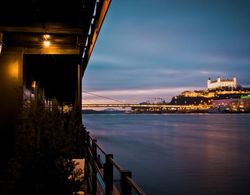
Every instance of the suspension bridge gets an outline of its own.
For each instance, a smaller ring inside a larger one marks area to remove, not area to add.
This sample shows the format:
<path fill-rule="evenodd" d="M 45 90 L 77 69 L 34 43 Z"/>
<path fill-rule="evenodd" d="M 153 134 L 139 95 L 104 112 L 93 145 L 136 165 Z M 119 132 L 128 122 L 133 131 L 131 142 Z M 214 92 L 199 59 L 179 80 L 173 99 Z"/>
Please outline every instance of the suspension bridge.
<path fill-rule="evenodd" d="M 107 97 L 90 92 L 86 91 L 84 91 L 82 92 L 93 96 L 95 96 L 104 99 L 110 100 L 117 103 L 83 103 L 82 105 L 82 109 L 95 108 L 131 108 L 131 110 L 138 111 L 183 111 L 187 111 L 191 110 L 193 111 L 195 110 L 200 111 L 209 109 L 209 106 L 207 105 L 202 104 L 198 105 L 179 105 L 163 103 L 156 103 L 152 104 L 148 103 L 141 103 L 137 104 L 129 103 L 125 103 L 119 100 L 117 100 L 113 98 Z"/>

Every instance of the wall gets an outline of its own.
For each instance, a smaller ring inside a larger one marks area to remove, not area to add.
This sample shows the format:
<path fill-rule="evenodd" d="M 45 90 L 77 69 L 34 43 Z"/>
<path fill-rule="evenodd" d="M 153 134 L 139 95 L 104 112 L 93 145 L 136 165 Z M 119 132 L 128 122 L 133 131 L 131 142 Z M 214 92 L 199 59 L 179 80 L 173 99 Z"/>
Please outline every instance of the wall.
<path fill-rule="evenodd" d="M 22 74 L 23 54 L 23 50 L 19 48 L 12 49 L 10 48 L 3 48 L 2 52 L 0 55 L 0 150 L 2 158 L 0 159 L 4 159 L 4 156 L 8 155 L 9 151 L 11 149 L 11 145 L 13 141 L 14 131 L 18 114 L 21 107 L 22 93 Z"/>
<path fill-rule="evenodd" d="M 218 82 L 218 79 L 216 82 L 212 82 L 210 84 L 208 81 L 208 88 L 210 89 L 224 87 L 229 87 L 236 88 L 237 86 L 236 81 L 232 80 L 233 81 L 225 81 L 221 80 L 223 81 L 219 80 Z"/>

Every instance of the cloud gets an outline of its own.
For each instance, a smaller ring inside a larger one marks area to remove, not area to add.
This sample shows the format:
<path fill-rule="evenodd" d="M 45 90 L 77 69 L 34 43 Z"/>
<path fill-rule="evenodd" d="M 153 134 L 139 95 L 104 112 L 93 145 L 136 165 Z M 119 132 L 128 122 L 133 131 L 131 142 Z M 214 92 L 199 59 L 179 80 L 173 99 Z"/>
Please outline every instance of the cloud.
<path fill-rule="evenodd" d="M 185 86 L 190 85 L 188 86 L 205 87 L 206 85 L 206 78 L 211 77 L 223 76 L 224 72 L 216 70 L 203 69 L 203 67 L 199 67 L 195 69 L 191 68 L 182 69 L 162 67 L 150 66 L 152 67 L 139 68 L 141 67 L 129 68 L 125 69 L 107 70 L 94 70 L 86 73 L 83 79 L 83 90 L 87 90 L 94 91 L 98 90 L 125 89 L 136 89 L 143 88 L 141 89 L 150 88 L 172 88 Z"/>
<path fill-rule="evenodd" d="M 120 65 L 124 65 L 128 64 L 128 60 L 124 58 L 118 57 L 113 55 L 103 54 L 95 53 L 97 54 L 94 54 L 91 58 L 91 63 L 96 64 L 103 64 Z"/>
<path fill-rule="evenodd" d="M 92 91 L 88 94 L 84 92 L 82 94 L 83 100 L 83 104 L 84 102 L 89 103 L 139 103 L 144 101 L 151 100 L 158 98 L 161 98 L 167 101 L 170 101 L 174 93 L 174 95 L 178 95 L 182 92 L 188 90 L 197 90 L 202 89 L 201 87 L 185 86 L 187 87 L 170 88 L 172 87 L 166 88 L 159 88 L 139 89 L 141 88 L 136 89 L 132 89 L 112 90 L 106 90 Z M 118 101 L 109 100 L 113 99 Z M 107 99 L 103 98 L 107 96 Z M 95 94 L 96 95 L 91 95 L 91 94 Z"/>
<path fill-rule="evenodd" d="M 206 80 L 208 77 L 215 78 L 219 76 L 227 78 L 237 77 L 241 84 L 245 85 L 250 83 L 249 71 L 250 63 L 250 49 L 249 44 L 250 38 L 249 5 L 241 1 L 205 2 L 192 1 L 188 2 L 161 0 L 157 3 L 148 1 L 129 1 L 113 2 L 105 21 L 101 34 L 96 45 L 83 79 L 83 88 L 91 91 L 95 91 L 116 97 L 125 101 L 141 101 L 147 99 L 146 97 L 160 96 L 167 99 L 179 93 L 178 89 L 186 90 L 186 86 L 192 86 L 195 88 L 206 87 Z M 98 98 L 94 101 L 101 101 Z"/>

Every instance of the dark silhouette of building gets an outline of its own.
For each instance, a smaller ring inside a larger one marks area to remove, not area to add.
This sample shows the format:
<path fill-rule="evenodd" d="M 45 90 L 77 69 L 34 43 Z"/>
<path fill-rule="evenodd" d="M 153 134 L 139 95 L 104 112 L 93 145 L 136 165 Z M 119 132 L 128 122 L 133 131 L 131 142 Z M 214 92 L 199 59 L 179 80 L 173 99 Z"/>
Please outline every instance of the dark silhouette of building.
<path fill-rule="evenodd" d="M 12 152 L 14 141 L 13 137 L 24 100 L 28 101 L 39 96 L 48 102 L 55 98 L 61 106 L 67 104 L 77 109 L 81 110 L 81 81 L 106 14 L 110 4 L 110 0 L 76 0 L 72 1 L 48 0 L 15 0 L 11 1 L 7 0 L 1 0 L 0 25 L 0 151 L 1 155 L 0 172 L 0 176 L 6 164 L 9 157 Z"/>

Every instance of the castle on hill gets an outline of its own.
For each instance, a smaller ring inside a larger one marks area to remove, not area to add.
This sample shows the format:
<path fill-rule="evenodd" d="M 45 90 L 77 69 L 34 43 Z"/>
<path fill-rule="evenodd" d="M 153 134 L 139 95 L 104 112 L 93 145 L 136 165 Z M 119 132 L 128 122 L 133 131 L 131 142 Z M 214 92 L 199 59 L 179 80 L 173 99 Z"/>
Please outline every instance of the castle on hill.
<path fill-rule="evenodd" d="M 231 79 L 221 79 L 221 77 L 219 77 L 215 80 L 211 80 L 211 78 L 208 78 L 207 83 L 207 88 L 206 88 L 202 90 L 186 91 L 182 91 L 180 95 L 174 96 L 170 102 L 170 104 L 184 105 L 188 105 L 190 104 L 194 105 L 203 104 L 211 104 L 214 100 L 221 99 L 241 99 L 242 96 L 245 96 L 250 94 L 250 88 L 245 88 L 238 84 L 237 82 L 237 78 L 235 76 Z"/>
<path fill-rule="evenodd" d="M 177 95 L 172 98 L 170 102 L 166 103 L 167 102 L 161 102 L 153 103 L 154 105 L 157 104 L 162 105 L 166 104 L 171 105 L 177 105 L 169 109 L 162 107 L 146 108 L 142 107 L 134 107 L 132 111 L 141 112 L 158 112 L 156 113 L 173 112 L 187 113 L 196 112 L 219 112 L 242 113 L 250 113 L 250 88 L 246 88 L 241 86 L 242 85 L 237 84 L 237 80 L 236 76 L 231 79 L 221 79 L 219 76 L 216 80 L 212 80 L 208 77 L 207 84 L 207 88 L 200 90 L 189 91 L 189 90 L 181 92 L 181 94 Z M 140 104 L 149 104 L 151 103 L 144 102 Z"/>
<path fill-rule="evenodd" d="M 217 80 L 212 81 L 211 78 L 208 78 L 207 83 L 207 87 L 209 90 L 214 89 L 221 88 L 225 88 L 223 87 L 235 89 L 237 88 L 237 81 L 236 77 L 232 77 L 234 78 L 230 80 L 231 79 L 222 79 L 219 77 L 218 76 Z"/>

